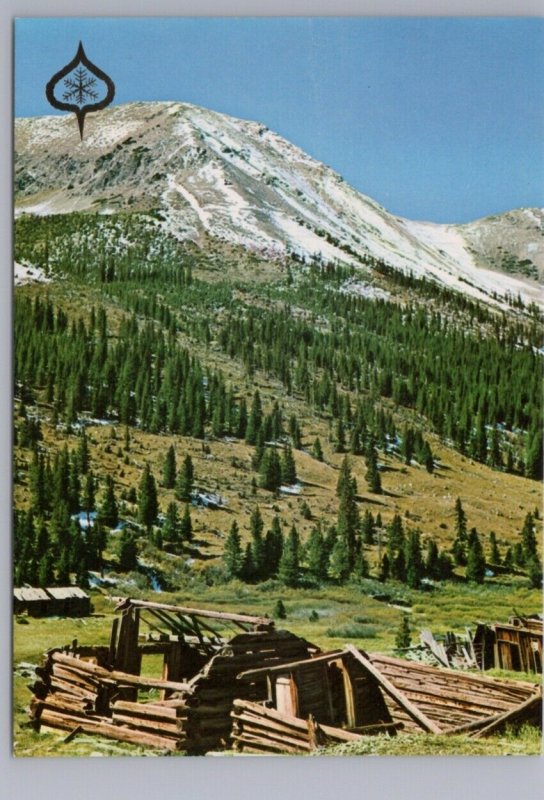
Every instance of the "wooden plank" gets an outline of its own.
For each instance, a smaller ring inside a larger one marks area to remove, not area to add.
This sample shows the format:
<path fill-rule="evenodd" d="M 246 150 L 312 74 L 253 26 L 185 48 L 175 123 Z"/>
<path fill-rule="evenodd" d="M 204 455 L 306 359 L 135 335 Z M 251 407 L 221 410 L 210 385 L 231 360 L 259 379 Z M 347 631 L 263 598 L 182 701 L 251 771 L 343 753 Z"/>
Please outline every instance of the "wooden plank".
<path fill-rule="evenodd" d="M 372 664 L 369 659 L 352 645 L 348 644 L 346 649 L 365 669 L 370 675 L 375 678 L 385 692 L 406 711 L 411 718 L 415 721 L 425 730 L 432 733 L 438 734 L 442 733 L 441 728 L 424 714 L 400 691 L 381 673 L 379 669 Z"/>
<path fill-rule="evenodd" d="M 172 750 L 180 749 L 180 745 L 175 739 L 132 730 L 100 720 L 82 720 L 66 715 L 60 714 L 44 709 L 42 716 L 42 724 L 55 728 L 59 728 L 71 731 L 75 724 L 80 726 L 83 732 L 101 735 L 105 737 L 143 746 L 148 746 Z"/>
<path fill-rule="evenodd" d="M 530 698 L 523 703 L 507 712 L 499 715 L 493 720 L 474 734 L 474 738 L 478 738 L 490 735 L 498 731 L 510 723 L 522 721 L 524 717 L 540 711 L 540 720 L 542 720 L 542 695 L 539 693 Z"/>
<path fill-rule="evenodd" d="M 100 679 L 105 679 L 113 681 L 123 685 L 135 686 L 139 686 L 143 688 L 163 688 L 183 692 L 191 692 L 192 688 L 186 683 L 169 681 L 131 674 L 115 670 L 109 670 L 94 664 L 59 653 L 55 653 L 51 656 L 53 661 L 73 666 L 74 668 L 96 676 Z"/>

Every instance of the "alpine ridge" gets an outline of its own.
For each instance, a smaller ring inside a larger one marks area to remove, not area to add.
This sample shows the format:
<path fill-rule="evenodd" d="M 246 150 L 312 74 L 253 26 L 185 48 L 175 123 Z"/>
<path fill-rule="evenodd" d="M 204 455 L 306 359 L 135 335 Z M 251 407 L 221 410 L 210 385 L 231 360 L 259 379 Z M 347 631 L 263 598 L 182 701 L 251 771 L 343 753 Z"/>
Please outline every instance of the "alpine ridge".
<path fill-rule="evenodd" d="M 378 203 L 349 186 L 340 175 L 260 123 L 245 121 L 179 101 L 123 104 L 88 117 L 83 143 L 71 115 L 16 119 L 14 169 L 16 214 L 63 214 L 75 211 L 110 213 L 121 210 L 150 212 L 162 227 L 177 238 L 201 242 L 206 235 L 225 242 L 241 245 L 273 260 L 291 255 L 306 262 L 342 262 L 360 267 L 362 280 L 376 261 L 418 276 L 423 276 L 488 303 L 504 306 L 508 300 L 519 296 L 525 303 L 544 304 L 539 280 L 544 273 L 544 209 L 518 209 L 461 226 L 412 221 L 390 214 Z"/>

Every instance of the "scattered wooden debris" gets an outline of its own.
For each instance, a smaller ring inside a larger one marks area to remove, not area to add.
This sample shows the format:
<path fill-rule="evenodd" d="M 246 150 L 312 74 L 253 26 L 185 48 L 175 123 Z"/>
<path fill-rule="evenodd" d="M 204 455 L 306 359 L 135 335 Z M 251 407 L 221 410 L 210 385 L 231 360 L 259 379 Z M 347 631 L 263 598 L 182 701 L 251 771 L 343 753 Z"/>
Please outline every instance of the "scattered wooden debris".
<path fill-rule="evenodd" d="M 533 617 L 514 616 L 510 618 L 507 623 L 478 623 L 474 636 L 468 627 L 464 636 L 448 631 L 440 642 L 429 630 L 422 630 L 420 634 L 421 643 L 438 665 L 456 669 L 481 669 L 500 668 L 515 671 L 542 674 L 542 645 L 544 629 L 542 616 L 537 615 Z"/>

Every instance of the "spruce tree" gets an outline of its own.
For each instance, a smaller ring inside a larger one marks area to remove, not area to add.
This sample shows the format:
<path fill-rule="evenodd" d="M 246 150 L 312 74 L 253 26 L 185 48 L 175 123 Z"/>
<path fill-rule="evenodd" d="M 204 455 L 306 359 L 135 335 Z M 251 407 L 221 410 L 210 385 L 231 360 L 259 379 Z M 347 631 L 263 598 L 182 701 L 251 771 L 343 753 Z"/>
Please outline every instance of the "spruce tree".
<path fill-rule="evenodd" d="M 174 446 L 172 444 L 168 449 L 165 457 L 163 469 L 163 486 L 167 489 L 172 489 L 175 487 L 177 470 L 176 467 L 176 459 Z"/>
<path fill-rule="evenodd" d="M 261 426 L 262 418 L 262 407 L 260 395 L 258 390 L 255 391 L 246 430 L 246 443 L 252 445 L 256 443 L 258 432 Z"/>
<path fill-rule="evenodd" d="M 345 536 L 339 535 L 338 536 L 329 558 L 328 571 L 328 575 L 334 580 L 340 583 L 346 582 L 352 570 L 350 563 L 350 555 Z"/>
<path fill-rule="evenodd" d="M 491 565 L 501 565 L 501 561 L 502 561 L 497 541 L 496 534 L 492 531 L 489 536 L 490 548 L 490 556 L 489 560 Z"/>
<path fill-rule="evenodd" d="M 129 572 L 135 570 L 137 566 L 137 547 L 135 538 L 131 532 L 126 529 L 124 529 L 121 534 L 119 541 L 118 554 L 119 570 L 122 572 Z"/>
<path fill-rule="evenodd" d="M 180 539 L 180 521 L 178 508 L 178 504 L 173 501 L 168 504 L 166 511 L 165 520 L 163 527 L 163 540 L 168 541 L 175 545 L 179 543 Z"/>
<path fill-rule="evenodd" d="M 484 552 L 479 537 L 475 528 L 472 528 L 468 538 L 467 549 L 467 558 L 466 575 L 467 581 L 479 584 L 484 583 L 486 567 Z"/>
<path fill-rule="evenodd" d="M 305 548 L 307 568 L 310 575 L 314 578 L 319 581 L 326 579 L 328 559 L 323 536 L 321 526 L 317 524 L 311 531 Z"/>
<path fill-rule="evenodd" d="M 296 587 L 299 581 L 299 575 L 300 545 L 298 533 L 295 525 L 293 525 L 286 539 L 278 571 L 278 577 L 281 582 L 290 587 Z"/>
<path fill-rule="evenodd" d="M 250 531 L 252 539 L 251 546 L 254 575 L 255 579 L 260 580 L 265 579 L 267 570 L 265 545 L 263 535 L 264 524 L 258 505 L 253 510 L 250 519 Z"/>
<path fill-rule="evenodd" d="M 324 458 L 322 448 L 319 437 L 315 438 L 312 448 L 312 454 L 315 459 L 323 463 Z"/>
<path fill-rule="evenodd" d="M 366 456 L 366 460 L 367 470 L 365 476 L 367 483 L 368 490 L 373 493 L 378 494 L 382 493 L 381 477 L 378 469 L 377 452 L 372 440 L 367 447 Z"/>
<path fill-rule="evenodd" d="M 267 572 L 271 578 L 277 575 L 279 564 L 283 550 L 283 535 L 279 518 L 274 516 L 271 527 L 267 532 L 265 539 L 265 560 Z"/>
<path fill-rule="evenodd" d="M 104 525 L 110 528 L 115 528 L 119 521 L 118 507 L 115 495 L 114 483 L 112 476 L 108 475 L 106 477 L 106 489 L 99 513 L 99 519 Z"/>
<path fill-rule="evenodd" d="M 411 588 L 417 589 L 423 576 L 424 568 L 421 547 L 420 536 L 418 531 L 413 531 L 409 533 L 406 549 L 406 581 Z"/>
<path fill-rule="evenodd" d="M 294 485 L 297 481 L 296 465 L 291 446 L 287 445 L 282 453 L 281 464 L 281 480 L 284 485 Z"/>
<path fill-rule="evenodd" d="M 150 468 L 149 464 L 146 464 L 143 471 L 139 485 L 138 500 L 138 521 L 149 530 L 155 522 L 158 514 L 158 505 L 157 490 L 155 480 Z"/>
<path fill-rule="evenodd" d="M 402 619 L 395 638 L 395 649 L 398 651 L 404 651 L 411 647 L 411 635 L 408 615 L 403 613 Z"/>
<path fill-rule="evenodd" d="M 193 537 L 193 532 L 192 521 L 189 508 L 189 504 L 185 504 L 184 513 L 181 519 L 180 524 L 180 538 L 183 543 L 188 543 L 192 541 Z"/>
<path fill-rule="evenodd" d="M 242 574 L 243 562 L 243 555 L 238 525 L 235 519 L 231 525 L 223 553 L 223 562 L 227 579 L 239 578 Z"/>
<path fill-rule="evenodd" d="M 194 470 L 191 457 L 187 454 L 184 459 L 181 469 L 179 470 L 176 482 L 175 493 L 177 499 L 182 501 L 189 502 L 192 494 L 194 481 Z"/>
<path fill-rule="evenodd" d="M 280 460 L 277 451 L 275 447 L 267 447 L 261 460 L 259 471 L 259 483 L 260 487 L 272 492 L 278 492 L 282 480 Z"/>
<path fill-rule="evenodd" d="M 452 551 L 456 564 L 461 565 L 466 564 L 467 554 L 467 519 L 459 496 L 455 503 L 455 521 L 454 526 L 455 534 L 455 538 Z"/>

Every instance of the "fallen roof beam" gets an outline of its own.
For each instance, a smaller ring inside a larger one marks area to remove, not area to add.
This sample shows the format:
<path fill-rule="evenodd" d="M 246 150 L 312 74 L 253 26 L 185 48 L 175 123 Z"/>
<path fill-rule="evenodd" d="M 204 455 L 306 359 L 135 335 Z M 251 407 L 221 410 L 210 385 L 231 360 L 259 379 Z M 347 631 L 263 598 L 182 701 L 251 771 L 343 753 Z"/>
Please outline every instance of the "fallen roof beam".
<path fill-rule="evenodd" d="M 123 598 L 115 610 L 121 610 L 130 606 L 138 608 L 145 608 L 159 610 L 176 613 L 189 616 L 195 616 L 206 617 L 212 619 L 228 621 L 253 625 L 264 625 L 270 627 L 274 627 L 274 621 L 268 618 L 224 612 L 219 612 L 203 609 L 145 601 L 128 598 Z"/>
<path fill-rule="evenodd" d="M 270 666 L 243 671 L 237 675 L 237 679 L 245 679 L 265 674 L 287 672 L 306 666 L 321 662 L 329 662 L 337 660 L 347 653 L 345 650 L 339 650 L 311 658 L 307 658 L 300 660 L 285 662 L 281 664 L 275 664 Z"/>
<path fill-rule="evenodd" d="M 539 716 L 541 726 L 542 722 L 542 694 L 539 692 L 521 704 L 506 712 L 497 716 L 484 727 L 479 729 L 474 735 L 474 738 L 480 738 L 497 732 L 510 723 L 519 723 L 532 716 Z"/>
<path fill-rule="evenodd" d="M 346 649 L 364 668 L 367 673 L 373 676 L 385 692 L 402 707 L 411 718 L 421 727 L 428 732 L 439 734 L 443 732 L 439 726 L 422 712 L 375 667 L 366 656 L 361 653 L 355 646 L 348 644 Z"/>

